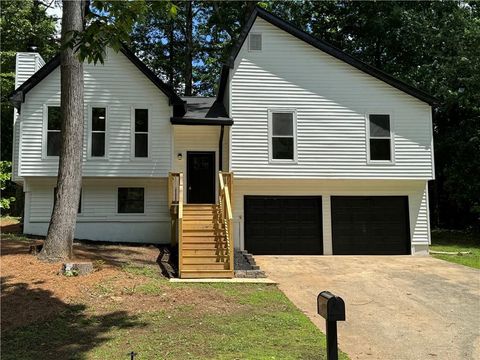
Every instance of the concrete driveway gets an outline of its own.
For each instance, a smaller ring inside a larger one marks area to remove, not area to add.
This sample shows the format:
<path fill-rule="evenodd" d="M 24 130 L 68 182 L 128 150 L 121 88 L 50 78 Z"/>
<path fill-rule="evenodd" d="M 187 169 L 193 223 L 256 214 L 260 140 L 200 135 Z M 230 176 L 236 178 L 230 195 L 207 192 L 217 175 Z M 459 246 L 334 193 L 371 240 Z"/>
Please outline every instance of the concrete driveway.
<path fill-rule="evenodd" d="M 391 256 L 255 256 L 256 261 L 270 278 L 278 282 L 280 288 L 296 306 L 306 313 L 321 330 L 325 331 L 324 321 L 316 312 L 316 295 L 323 290 L 328 290 L 345 299 L 347 321 L 339 324 L 339 347 L 353 359 L 480 359 L 480 271 L 428 257 Z"/>

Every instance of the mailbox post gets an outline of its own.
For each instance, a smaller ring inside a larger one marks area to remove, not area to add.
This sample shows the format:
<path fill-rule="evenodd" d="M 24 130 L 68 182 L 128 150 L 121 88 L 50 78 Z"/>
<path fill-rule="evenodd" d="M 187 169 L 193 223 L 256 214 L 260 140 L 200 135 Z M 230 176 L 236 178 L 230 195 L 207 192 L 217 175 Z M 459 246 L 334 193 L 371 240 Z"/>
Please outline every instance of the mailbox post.
<path fill-rule="evenodd" d="M 321 291 L 317 298 L 317 313 L 326 319 L 327 354 L 327 360 L 338 360 L 337 324 L 337 321 L 345 321 L 345 304 L 342 298 L 335 295 L 328 291 Z"/>

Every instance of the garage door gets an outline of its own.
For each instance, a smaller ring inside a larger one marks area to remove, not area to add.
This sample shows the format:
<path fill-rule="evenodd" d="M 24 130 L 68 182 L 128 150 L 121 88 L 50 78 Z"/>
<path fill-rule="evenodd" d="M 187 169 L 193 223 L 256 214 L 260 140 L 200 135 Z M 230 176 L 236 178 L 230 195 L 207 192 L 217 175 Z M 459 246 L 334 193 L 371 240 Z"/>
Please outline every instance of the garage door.
<path fill-rule="evenodd" d="M 410 254 L 410 243 L 408 213 L 408 196 L 336 196 L 331 198 L 333 253 L 341 255 L 377 255 Z"/>
<path fill-rule="evenodd" d="M 244 201 L 245 225 L 245 249 L 254 254 L 319 254 L 323 253 L 321 197 L 258 196 L 245 196 Z"/>

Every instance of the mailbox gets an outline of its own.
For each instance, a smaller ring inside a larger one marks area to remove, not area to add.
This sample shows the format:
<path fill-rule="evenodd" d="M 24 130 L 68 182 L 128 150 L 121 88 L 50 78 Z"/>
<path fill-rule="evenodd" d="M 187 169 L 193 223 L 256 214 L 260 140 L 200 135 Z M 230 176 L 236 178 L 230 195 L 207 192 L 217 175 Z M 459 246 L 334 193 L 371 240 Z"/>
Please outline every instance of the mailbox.
<path fill-rule="evenodd" d="M 319 315 L 320 315 L 328 321 L 345 321 L 345 304 L 342 298 L 334 295 L 328 291 L 321 291 L 317 298 L 317 311 Z"/>
<path fill-rule="evenodd" d="M 327 360 L 338 360 L 337 324 L 337 321 L 345 321 L 345 304 L 342 298 L 333 294 L 328 291 L 321 291 L 317 297 L 317 313 L 326 319 L 327 354 Z"/>

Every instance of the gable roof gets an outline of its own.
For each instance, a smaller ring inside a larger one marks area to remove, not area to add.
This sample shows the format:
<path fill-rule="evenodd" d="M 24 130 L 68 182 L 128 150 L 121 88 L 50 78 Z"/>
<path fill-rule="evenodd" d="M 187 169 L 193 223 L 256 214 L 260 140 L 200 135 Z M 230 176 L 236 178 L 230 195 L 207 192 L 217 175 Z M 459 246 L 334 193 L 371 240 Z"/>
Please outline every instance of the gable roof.
<path fill-rule="evenodd" d="M 148 79 L 168 97 L 170 103 L 174 108 L 174 116 L 182 116 L 186 111 L 186 104 L 174 91 L 170 86 L 166 84 L 161 80 L 130 50 L 125 45 L 121 47 L 120 52 L 124 54 Z M 60 55 L 58 54 L 35 73 L 13 92 L 9 99 L 18 107 L 20 103 L 24 102 L 25 95 L 60 65 Z"/>
<path fill-rule="evenodd" d="M 332 56 L 402 91 L 414 97 L 431 105 L 437 102 L 435 98 L 428 94 L 410 85 L 405 83 L 382 71 L 348 54 L 324 41 L 317 38 L 297 28 L 290 23 L 257 6 L 243 28 L 238 39 L 233 48 L 231 53 L 225 64 L 230 68 L 234 68 L 234 62 L 256 19 L 258 17 L 285 31 L 299 39 Z M 223 93 L 226 87 L 221 85 L 226 83 L 228 76 L 228 71 L 222 71 L 218 96 L 219 99 L 223 99 Z"/>

